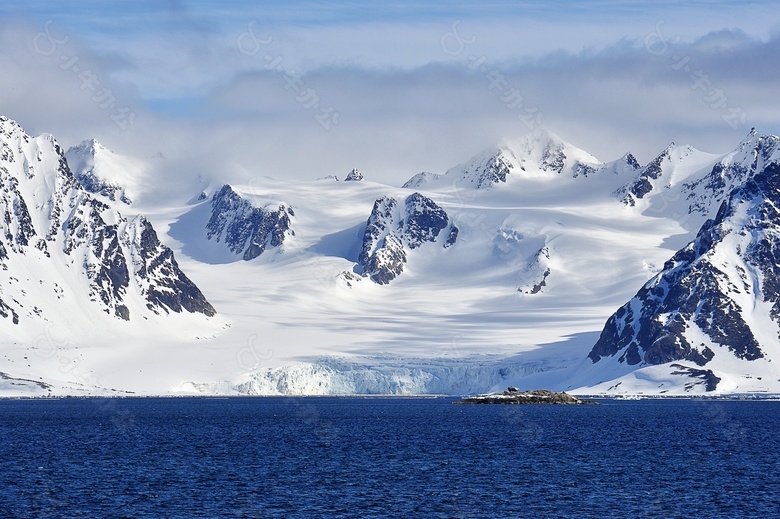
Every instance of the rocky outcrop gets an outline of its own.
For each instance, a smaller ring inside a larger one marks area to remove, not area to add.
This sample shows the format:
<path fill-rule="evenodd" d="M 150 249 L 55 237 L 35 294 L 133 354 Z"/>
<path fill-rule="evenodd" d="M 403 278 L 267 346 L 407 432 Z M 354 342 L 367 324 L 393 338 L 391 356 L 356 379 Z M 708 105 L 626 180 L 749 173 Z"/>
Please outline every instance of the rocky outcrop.
<path fill-rule="evenodd" d="M 428 243 L 439 242 L 444 249 L 456 244 L 459 229 L 453 224 L 445 211 L 432 200 L 418 193 L 414 193 L 405 199 L 401 205 L 396 198 L 386 196 L 376 200 L 364 231 L 361 251 L 358 258 L 358 269 L 360 274 L 380 284 L 387 284 L 402 273 L 407 260 L 407 253 Z"/>
<path fill-rule="evenodd" d="M 753 129 L 735 151 L 716 163 L 706 175 L 700 178 L 688 181 L 683 185 L 681 198 L 685 199 L 688 205 L 688 212 L 708 215 L 722 203 L 733 189 L 743 184 L 758 173 L 780 153 L 780 138 L 773 136 L 766 136 L 760 135 Z"/>
<path fill-rule="evenodd" d="M 291 207 L 285 204 L 271 205 L 264 207 L 255 207 L 252 202 L 242 197 L 229 185 L 224 185 L 213 197 L 211 203 L 212 209 L 210 218 L 206 226 L 207 238 L 223 244 L 232 252 L 247 261 L 256 258 L 268 249 L 280 247 L 288 235 L 295 235 L 290 225 L 295 213 Z"/>
<path fill-rule="evenodd" d="M 580 399 L 564 392 L 558 392 L 547 390 L 538 390 L 520 391 L 512 386 L 505 391 L 498 393 L 468 397 L 456 402 L 458 404 L 537 404 L 570 405 L 595 404 L 596 402 Z"/>
<path fill-rule="evenodd" d="M 139 217 L 131 223 L 125 235 L 131 247 L 134 272 L 137 282 L 146 301 L 147 308 L 157 313 L 172 311 L 177 313 L 184 311 L 212 316 L 217 313 L 200 290 L 180 269 L 170 248 L 162 244 L 150 222 L 145 217 Z"/>
<path fill-rule="evenodd" d="M 618 194 L 621 198 L 624 204 L 631 206 L 635 205 L 637 200 L 643 198 L 653 190 L 654 186 L 654 181 L 661 177 L 663 173 L 664 164 L 670 162 L 670 155 L 675 146 L 672 142 L 665 150 L 643 168 L 642 167 L 636 179 L 630 184 L 621 189 Z"/>
<path fill-rule="evenodd" d="M 540 293 L 547 285 L 547 280 L 551 273 L 550 261 L 551 257 L 549 247 L 545 244 L 533 257 L 531 261 L 523 270 L 521 277 L 522 281 L 519 285 L 517 290 L 522 293 L 532 295 Z"/>
<path fill-rule="evenodd" d="M 721 378 L 716 376 L 712 370 L 706 370 L 694 368 L 675 363 L 670 365 L 670 367 L 676 370 L 671 372 L 671 375 L 680 375 L 694 379 L 684 384 L 684 391 L 690 391 L 697 386 L 703 385 L 706 392 L 711 392 L 716 390 L 718 385 L 721 381 Z"/>
<path fill-rule="evenodd" d="M 471 177 L 469 180 L 474 184 L 477 189 L 488 189 L 495 184 L 506 182 L 508 177 L 516 167 L 507 155 L 507 150 L 503 150 L 491 156 L 485 157 L 481 164 L 478 164 L 476 168 L 469 172 Z"/>
<path fill-rule="evenodd" d="M 363 181 L 364 179 L 363 175 L 359 172 L 357 168 L 353 168 L 350 173 L 348 173 L 344 180 L 345 181 Z"/>

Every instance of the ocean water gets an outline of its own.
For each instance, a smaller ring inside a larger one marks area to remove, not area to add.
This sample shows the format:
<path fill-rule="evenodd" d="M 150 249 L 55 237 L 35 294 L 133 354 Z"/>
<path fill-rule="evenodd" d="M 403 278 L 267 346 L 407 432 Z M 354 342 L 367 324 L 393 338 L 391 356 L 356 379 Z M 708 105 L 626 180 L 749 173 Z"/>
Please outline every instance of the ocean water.
<path fill-rule="evenodd" d="M 422 518 L 719 518 L 780 518 L 780 402 L 667 400 L 607 401 L 597 406 L 452 405 L 451 398 L 207 398 L 0 400 L 0 518 L 62 517 L 67 518 L 260 518 L 373 517 Z"/>

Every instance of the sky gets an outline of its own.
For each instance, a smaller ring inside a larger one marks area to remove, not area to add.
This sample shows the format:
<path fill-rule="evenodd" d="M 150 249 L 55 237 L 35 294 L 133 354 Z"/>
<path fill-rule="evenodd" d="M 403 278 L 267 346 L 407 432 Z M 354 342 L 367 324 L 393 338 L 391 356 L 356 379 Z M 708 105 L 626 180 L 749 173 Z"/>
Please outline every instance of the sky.
<path fill-rule="evenodd" d="M 644 165 L 672 142 L 719 154 L 732 150 L 754 126 L 761 133 L 780 134 L 780 105 L 776 100 L 780 76 L 780 17 L 772 1 L 688 0 L 645 3 L 622 0 L 570 1 L 457 2 L 355 1 L 223 2 L 192 0 L 103 2 L 5 1 L 0 7 L 0 113 L 16 120 L 31 134 L 52 133 L 65 148 L 92 137 L 118 153 L 144 157 L 160 153 L 169 160 L 159 173 L 161 184 L 187 186 L 195 178 L 234 183 L 260 176 L 308 180 L 330 175 L 344 176 L 355 166 L 369 179 L 398 186 L 420 170 L 441 173 L 484 149 L 519 137 L 541 126 L 606 162 L 631 151 Z"/>

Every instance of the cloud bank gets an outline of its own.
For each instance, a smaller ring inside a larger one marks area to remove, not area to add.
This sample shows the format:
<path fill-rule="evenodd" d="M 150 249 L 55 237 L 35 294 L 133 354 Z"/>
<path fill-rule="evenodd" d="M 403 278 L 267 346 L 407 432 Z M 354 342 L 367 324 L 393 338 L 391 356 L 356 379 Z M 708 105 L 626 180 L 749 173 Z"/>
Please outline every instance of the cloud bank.
<path fill-rule="evenodd" d="M 252 176 L 310 179 L 360 168 L 369 178 L 399 185 L 419 170 L 441 172 L 484 148 L 520 136 L 540 124 L 606 161 L 631 151 L 645 163 L 673 140 L 712 152 L 726 152 L 754 126 L 763 133 L 780 133 L 780 108 L 775 101 L 780 40 L 762 2 L 741 8 L 736 3 L 722 2 L 723 19 L 706 18 L 700 2 L 658 3 L 647 13 L 637 13 L 634 2 L 563 2 L 558 13 L 535 3 L 474 7 L 463 5 L 381 3 L 376 13 L 340 4 L 295 3 L 295 8 L 229 9 L 204 2 L 172 2 L 163 10 L 140 2 L 132 12 L 78 12 L 65 16 L 43 2 L 36 11 L 0 10 L 0 112 L 16 119 L 32 133 L 52 132 L 67 146 L 94 136 L 118 152 L 143 156 L 161 152 L 170 160 L 164 179 L 173 185 L 199 177 L 244 180 Z"/>

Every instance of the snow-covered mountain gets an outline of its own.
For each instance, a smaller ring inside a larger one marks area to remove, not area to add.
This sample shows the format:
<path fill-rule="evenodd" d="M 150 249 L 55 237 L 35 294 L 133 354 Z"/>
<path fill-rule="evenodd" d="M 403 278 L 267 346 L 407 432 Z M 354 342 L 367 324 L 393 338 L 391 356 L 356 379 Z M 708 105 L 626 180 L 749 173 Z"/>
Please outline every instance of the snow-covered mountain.
<path fill-rule="evenodd" d="M 403 188 L 412 189 L 416 189 L 425 185 L 436 181 L 440 179 L 442 175 L 429 172 L 420 172 L 412 177 L 402 185 Z"/>
<path fill-rule="evenodd" d="M 62 333 L 75 343 L 88 336 L 101 336 L 100 329 L 115 330 L 101 337 L 105 338 L 127 328 L 120 322 L 139 330 L 172 314 L 185 313 L 199 315 L 204 321 L 217 313 L 203 294 L 179 267 L 171 249 L 162 244 L 149 220 L 141 215 L 126 217 L 103 198 L 86 191 L 72 173 L 61 148 L 50 134 L 32 138 L 14 121 L 0 116 L 0 247 L 0 316 L 3 322 L 2 341 L 33 342 L 46 327 L 56 323 Z"/>
<path fill-rule="evenodd" d="M 721 156 L 701 152 L 689 146 L 678 146 L 673 143 L 647 165 L 638 169 L 637 177 L 614 193 L 627 205 L 639 207 L 649 215 L 660 215 L 675 214 L 679 218 L 689 218 L 696 222 L 696 227 L 715 212 L 733 189 L 743 184 L 764 167 L 778 151 L 778 137 L 759 135 L 754 128 L 734 151 Z"/>
<path fill-rule="evenodd" d="M 780 248 L 780 154 L 763 146 L 770 139 L 756 137 L 757 160 L 752 161 L 756 169 L 735 168 L 751 177 L 731 192 L 714 219 L 707 221 L 692 242 L 675 254 L 664 266 L 663 270 L 646 284 L 632 299 L 611 316 L 588 357 L 595 363 L 619 362 L 631 366 L 658 365 L 681 361 L 723 370 L 739 366 L 737 372 L 751 373 L 770 371 L 775 381 L 780 377 L 780 368 L 771 369 L 771 360 L 780 356 Z M 709 390 L 717 389 L 717 383 L 712 383 Z"/>
<path fill-rule="evenodd" d="M 621 159 L 609 164 L 604 164 L 588 153 L 565 142 L 554 134 L 544 129 L 540 129 L 522 138 L 482 152 L 471 159 L 450 169 L 442 175 L 426 172 L 419 173 L 408 180 L 403 187 L 415 189 L 432 189 L 457 186 L 484 190 L 513 179 L 521 178 L 525 179 L 561 176 L 574 178 L 587 177 L 601 170 L 611 170 L 614 174 L 626 169 L 637 169 L 638 165 L 632 155 L 628 154 Z"/>
<path fill-rule="evenodd" d="M 347 181 L 361 181 L 365 180 L 363 175 L 357 168 L 353 168 L 347 175 L 344 180 Z"/>
<path fill-rule="evenodd" d="M 89 392 L 95 387 L 159 394 L 183 392 L 240 394 L 471 393 L 514 385 L 595 393 L 780 391 L 779 377 L 770 369 L 779 331 L 771 278 L 775 218 L 770 181 L 777 163 L 778 138 L 752 132 L 734 151 L 716 156 L 673 144 L 643 167 L 630 153 L 605 163 L 544 130 L 484 152 L 445 172 L 416 174 L 401 188 L 373 182 L 354 169 L 351 181 L 284 181 L 260 175 L 243 185 L 204 175 L 203 186 L 165 201 L 149 196 L 152 162 L 118 155 L 89 140 L 63 155 L 50 135 L 33 139 L 4 119 L 0 160 L 6 221 L 0 241 L 0 314 L 9 325 L 0 331 L 0 391 L 30 394 Z M 61 366 L 80 361 L 79 372 L 95 374 L 89 384 Z"/>

